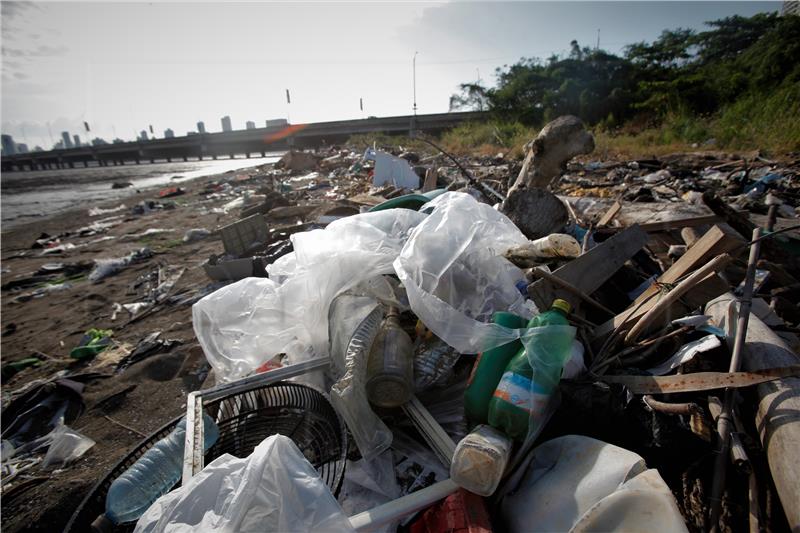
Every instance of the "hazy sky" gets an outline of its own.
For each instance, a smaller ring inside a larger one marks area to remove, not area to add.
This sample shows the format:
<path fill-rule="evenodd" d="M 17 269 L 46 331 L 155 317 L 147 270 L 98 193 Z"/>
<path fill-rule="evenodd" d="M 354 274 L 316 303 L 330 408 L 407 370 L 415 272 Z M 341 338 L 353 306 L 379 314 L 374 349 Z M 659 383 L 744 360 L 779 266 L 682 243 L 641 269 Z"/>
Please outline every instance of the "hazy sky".
<path fill-rule="evenodd" d="M 747 15 L 780 9 L 781 2 L 563 2 L 269 3 L 189 2 L 167 3 L 71 2 L 27 3 L 2 1 L 2 131 L 14 135 L 16 141 L 49 147 L 48 121 L 56 141 L 63 129 L 86 137 L 82 124 L 85 119 L 92 127 L 91 136 L 131 138 L 151 123 L 160 138 L 168 126 L 181 136 L 203 119 L 208 131 L 220 131 L 220 117 L 230 114 L 234 129 L 244 128 L 247 119 L 262 127 L 265 119 L 289 117 L 292 123 L 410 114 L 412 105 L 412 57 L 417 50 L 417 100 L 419 113 L 447 112 L 449 98 L 460 83 L 480 78 L 493 85 L 495 68 L 524 57 L 567 53 L 572 38 L 587 46 L 595 46 L 599 28 L 601 48 L 617 53 L 628 43 L 655 39 L 664 28 L 702 28 L 703 22 L 735 14 Z M 286 106 L 285 89 L 291 90 L 291 106 Z M 359 111 L 359 97 L 364 99 L 364 112 Z"/>

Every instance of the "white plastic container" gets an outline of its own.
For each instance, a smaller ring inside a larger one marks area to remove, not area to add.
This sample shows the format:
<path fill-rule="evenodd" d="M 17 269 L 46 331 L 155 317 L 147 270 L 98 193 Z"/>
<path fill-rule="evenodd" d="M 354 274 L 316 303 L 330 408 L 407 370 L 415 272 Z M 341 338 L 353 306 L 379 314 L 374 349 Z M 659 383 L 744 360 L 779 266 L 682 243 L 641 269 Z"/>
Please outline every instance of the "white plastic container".
<path fill-rule="evenodd" d="M 501 479 L 510 455 L 512 447 L 512 440 L 503 433 L 488 425 L 480 425 L 457 444 L 451 464 L 450 472 L 451 480 L 466 490 L 482 496 L 491 496 L 497 488 Z"/>
<path fill-rule="evenodd" d="M 531 250 L 537 257 L 546 258 L 567 257 L 571 258 L 581 255 L 581 246 L 574 237 L 566 234 L 562 234 L 555 233 L 530 242 Z"/>

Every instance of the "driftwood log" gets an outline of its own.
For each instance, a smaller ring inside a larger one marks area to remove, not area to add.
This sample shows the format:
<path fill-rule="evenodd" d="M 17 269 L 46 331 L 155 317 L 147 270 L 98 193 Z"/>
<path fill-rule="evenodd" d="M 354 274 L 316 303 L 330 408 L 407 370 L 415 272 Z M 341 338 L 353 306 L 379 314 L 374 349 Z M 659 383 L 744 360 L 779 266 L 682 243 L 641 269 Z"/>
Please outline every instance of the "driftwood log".
<path fill-rule="evenodd" d="M 520 229 L 528 238 L 533 240 L 561 230 L 568 221 L 568 213 L 563 203 L 546 189 L 551 182 L 562 174 L 568 161 L 578 155 L 590 153 L 594 150 L 594 140 L 591 134 L 586 131 L 579 118 L 572 116 L 562 116 L 547 124 L 533 141 L 526 146 L 526 156 L 519 175 L 509 190 L 507 197 L 503 204 L 502 210 Z"/>

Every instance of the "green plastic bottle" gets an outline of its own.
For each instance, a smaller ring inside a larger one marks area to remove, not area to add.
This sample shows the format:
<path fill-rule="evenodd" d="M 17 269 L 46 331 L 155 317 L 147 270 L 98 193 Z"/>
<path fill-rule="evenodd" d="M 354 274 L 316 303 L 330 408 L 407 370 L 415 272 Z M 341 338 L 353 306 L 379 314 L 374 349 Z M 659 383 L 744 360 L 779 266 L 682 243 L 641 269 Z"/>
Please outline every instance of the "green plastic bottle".
<path fill-rule="evenodd" d="M 509 362 L 522 347 L 522 342 L 518 339 L 508 343 L 488 350 L 478 355 L 469 378 L 464 397 L 465 413 L 468 420 L 474 424 L 484 424 L 488 423 L 489 403 L 500 380 Z M 493 323 L 512 329 L 525 328 L 526 322 L 524 318 L 509 312 L 495 312 L 492 317 Z"/>
<path fill-rule="evenodd" d="M 530 366 L 528 354 L 524 348 L 518 351 L 508 364 L 489 403 L 488 423 L 518 441 L 524 440 L 528 432 L 531 415 L 535 411 L 544 409 L 560 378 L 563 367 L 570 354 L 573 336 L 557 332 L 532 339 L 528 347 L 533 353 L 534 369 Z M 553 325 L 564 326 L 569 325 L 566 317 L 570 310 L 569 302 L 558 299 L 553 302 L 550 310 L 535 317 L 527 324 L 529 328 Z"/>

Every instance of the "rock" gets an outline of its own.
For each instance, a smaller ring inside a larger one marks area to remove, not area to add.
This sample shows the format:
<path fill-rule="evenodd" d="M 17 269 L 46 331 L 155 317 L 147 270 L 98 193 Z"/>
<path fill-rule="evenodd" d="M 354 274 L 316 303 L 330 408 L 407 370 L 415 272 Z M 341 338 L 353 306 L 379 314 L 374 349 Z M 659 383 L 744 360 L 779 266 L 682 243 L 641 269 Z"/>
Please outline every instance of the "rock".
<path fill-rule="evenodd" d="M 511 190 L 503 205 L 503 211 L 517 226 L 528 239 L 534 240 L 562 230 L 569 220 L 568 212 L 562 201 L 550 192 L 542 188 L 522 188 Z"/>

